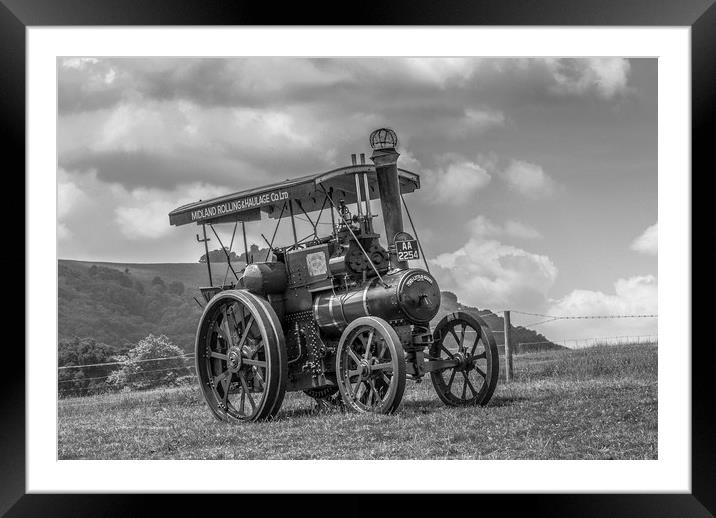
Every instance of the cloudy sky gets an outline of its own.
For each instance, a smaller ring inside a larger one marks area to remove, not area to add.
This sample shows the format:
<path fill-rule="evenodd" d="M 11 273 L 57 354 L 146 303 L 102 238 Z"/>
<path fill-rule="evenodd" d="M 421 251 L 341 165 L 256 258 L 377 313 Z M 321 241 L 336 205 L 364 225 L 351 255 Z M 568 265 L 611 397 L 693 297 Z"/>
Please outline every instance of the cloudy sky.
<path fill-rule="evenodd" d="M 499 310 L 507 308 L 559 315 L 657 313 L 657 62 L 653 59 L 394 59 L 269 59 L 66 58 L 58 60 L 58 257 L 69 259 L 135 262 L 195 262 L 202 252 L 194 237 L 196 226 L 169 227 L 167 213 L 180 204 L 349 164 L 351 153 L 370 152 L 367 137 L 374 128 L 390 126 L 400 135 L 400 166 L 421 174 L 422 189 L 407 198 L 429 261 L 442 289 L 454 291 L 464 303 Z M 655 319 L 612 321 L 562 321 L 538 327 L 552 339 L 656 333 Z M 268 223 L 249 225 L 249 239 L 259 244 Z M 533 323 L 534 317 L 514 315 L 517 324 Z"/>

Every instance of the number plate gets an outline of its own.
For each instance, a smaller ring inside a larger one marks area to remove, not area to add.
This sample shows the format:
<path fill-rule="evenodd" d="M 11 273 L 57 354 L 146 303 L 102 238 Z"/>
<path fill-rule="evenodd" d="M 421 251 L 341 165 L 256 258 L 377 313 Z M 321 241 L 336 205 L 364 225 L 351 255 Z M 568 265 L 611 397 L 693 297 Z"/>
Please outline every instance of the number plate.
<path fill-rule="evenodd" d="M 397 241 L 395 242 L 398 261 L 402 261 L 415 260 L 419 259 L 419 250 L 417 240 L 404 240 L 402 241 Z"/>

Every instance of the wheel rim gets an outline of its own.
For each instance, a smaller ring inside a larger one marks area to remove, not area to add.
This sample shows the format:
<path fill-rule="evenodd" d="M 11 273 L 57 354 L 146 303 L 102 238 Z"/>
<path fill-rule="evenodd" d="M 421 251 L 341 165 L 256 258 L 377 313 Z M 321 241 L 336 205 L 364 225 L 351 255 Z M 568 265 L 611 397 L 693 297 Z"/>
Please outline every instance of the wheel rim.
<path fill-rule="evenodd" d="M 436 328 L 430 354 L 432 360 L 455 360 L 459 363 L 455 366 L 431 373 L 433 384 L 440 398 L 448 404 L 455 406 L 486 404 L 492 396 L 497 380 L 497 351 L 494 339 L 488 328 L 470 315 L 460 314 L 455 318 L 441 321 Z"/>
<path fill-rule="evenodd" d="M 396 410 L 402 398 L 405 382 L 404 356 L 398 342 L 383 327 L 370 323 L 356 325 L 353 329 L 349 328 L 337 351 L 337 370 L 339 390 L 345 403 L 351 408 L 360 412 L 390 413 Z"/>
<path fill-rule="evenodd" d="M 251 304 L 229 297 L 215 302 L 202 319 L 200 337 L 197 343 L 197 370 L 206 401 L 215 415 L 221 419 L 231 421 L 255 420 L 267 417 L 266 412 L 273 409 L 274 388 L 270 350 L 274 339 L 267 326 L 263 314 L 259 308 Z"/>

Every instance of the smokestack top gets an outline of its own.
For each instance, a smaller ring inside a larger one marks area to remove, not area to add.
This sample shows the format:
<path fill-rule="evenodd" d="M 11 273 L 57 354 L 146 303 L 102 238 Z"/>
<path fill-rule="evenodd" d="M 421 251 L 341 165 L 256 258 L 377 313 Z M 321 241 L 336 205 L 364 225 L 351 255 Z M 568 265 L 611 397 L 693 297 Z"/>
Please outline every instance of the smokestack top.
<path fill-rule="evenodd" d="M 375 150 L 388 149 L 395 149 L 398 144 L 398 138 L 396 133 L 392 129 L 386 128 L 381 128 L 371 132 L 369 139 L 371 148 Z"/>

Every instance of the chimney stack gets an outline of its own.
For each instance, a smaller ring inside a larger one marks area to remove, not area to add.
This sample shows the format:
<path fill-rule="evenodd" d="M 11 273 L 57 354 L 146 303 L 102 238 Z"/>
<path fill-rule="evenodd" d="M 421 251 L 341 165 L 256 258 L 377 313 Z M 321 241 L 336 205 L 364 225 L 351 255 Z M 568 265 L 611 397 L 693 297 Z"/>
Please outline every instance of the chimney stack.
<path fill-rule="evenodd" d="M 391 264 L 401 269 L 409 267 L 407 261 L 397 261 L 397 256 L 394 241 L 396 234 L 403 231 L 401 200 L 397 164 L 399 154 L 396 150 L 398 139 L 396 134 L 392 129 L 382 128 L 371 133 L 369 140 L 373 151 L 371 159 L 375 165 L 382 212 L 385 226 L 386 237 L 391 260 Z"/>

